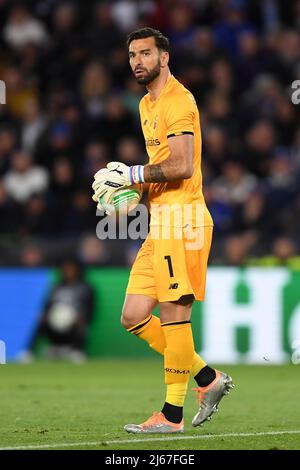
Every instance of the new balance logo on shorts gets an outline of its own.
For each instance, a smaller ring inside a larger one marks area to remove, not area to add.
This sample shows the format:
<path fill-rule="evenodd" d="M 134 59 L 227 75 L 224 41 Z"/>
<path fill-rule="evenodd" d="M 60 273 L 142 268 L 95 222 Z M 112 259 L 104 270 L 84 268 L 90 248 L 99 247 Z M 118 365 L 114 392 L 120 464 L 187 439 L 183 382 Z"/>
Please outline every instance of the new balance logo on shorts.
<path fill-rule="evenodd" d="M 190 370 L 183 370 L 172 368 L 165 368 L 165 372 L 167 373 L 182 374 L 190 374 Z"/>
<path fill-rule="evenodd" d="M 171 283 L 169 287 L 169 289 L 177 289 L 179 284 L 177 283 Z"/>

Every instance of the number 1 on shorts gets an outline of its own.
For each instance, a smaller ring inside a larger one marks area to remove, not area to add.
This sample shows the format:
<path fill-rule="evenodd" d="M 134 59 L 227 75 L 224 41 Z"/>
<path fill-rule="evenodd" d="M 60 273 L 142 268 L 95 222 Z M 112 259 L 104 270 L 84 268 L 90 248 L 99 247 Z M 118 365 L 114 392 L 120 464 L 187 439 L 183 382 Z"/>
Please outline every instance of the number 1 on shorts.
<path fill-rule="evenodd" d="M 168 265 L 170 277 L 174 277 L 173 269 L 172 265 L 171 256 L 169 255 L 165 256 L 164 259 L 166 259 L 168 263 Z"/>

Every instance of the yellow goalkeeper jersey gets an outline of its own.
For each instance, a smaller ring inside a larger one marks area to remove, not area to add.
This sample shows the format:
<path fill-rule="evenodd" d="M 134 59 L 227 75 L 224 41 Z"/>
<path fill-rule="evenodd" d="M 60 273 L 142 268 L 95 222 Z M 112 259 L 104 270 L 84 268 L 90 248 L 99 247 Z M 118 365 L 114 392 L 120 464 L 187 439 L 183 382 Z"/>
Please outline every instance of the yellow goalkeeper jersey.
<path fill-rule="evenodd" d="M 201 136 L 199 112 L 193 95 L 178 81 L 171 75 L 168 79 L 163 89 L 156 100 L 152 101 L 149 93 L 144 96 L 140 103 L 140 113 L 141 123 L 150 164 L 158 164 L 170 156 L 170 151 L 167 140 L 177 135 L 188 134 L 194 134 L 194 171 L 191 178 L 179 180 L 172 182 L 150 183 L 148 198 L 150 205 L 151 220 L 150 225 L 172 225 L 183 227 L 190 223 L 195 227 L 200 226 L 212 226 L 213 222 L 204 200 L 202 189 L 201 156 Z"/>

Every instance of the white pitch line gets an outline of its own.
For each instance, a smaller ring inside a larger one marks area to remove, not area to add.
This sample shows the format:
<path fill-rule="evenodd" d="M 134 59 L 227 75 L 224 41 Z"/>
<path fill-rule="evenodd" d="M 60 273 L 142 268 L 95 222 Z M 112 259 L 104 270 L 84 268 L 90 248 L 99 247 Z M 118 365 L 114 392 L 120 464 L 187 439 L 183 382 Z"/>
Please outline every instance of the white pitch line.
<path fill-rule="evenodd" d="M 113 444 L 123 444 L 132 443 L 168 441 L 183 440 L 195 440 L 219 438 L 242 437 L 249 437 L 272 436 L 287 434 L 300 434 L 300 430 L 288 430 L 284 431 L 270 431 L 254 433 L 236 433 L 214 434 L 207 434 L 195 436 L 182 436 L 166 437 L 150 438 L 115 440 L 106 441 L 104 440 L 100 441 L 60 443 L 37 445 L 29 445 L 10 447 L 4 447 L 0 448 L 0 451 L 5 450 L 20 450 L 56 448 L 66 447 L 87 446 L 107 446 Z"/>

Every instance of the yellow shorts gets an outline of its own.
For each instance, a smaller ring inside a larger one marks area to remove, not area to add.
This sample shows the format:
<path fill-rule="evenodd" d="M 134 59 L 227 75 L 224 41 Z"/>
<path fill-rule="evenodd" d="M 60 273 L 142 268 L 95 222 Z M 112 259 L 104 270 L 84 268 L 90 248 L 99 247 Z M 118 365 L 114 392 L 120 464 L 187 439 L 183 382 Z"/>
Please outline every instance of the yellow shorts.
<path fill-rule="evenodd" d="M 197 231 L 197 238 L 198 242 L 192 241 L 185 229 L 178 229 L 182 231 L 182 237 L 179 239 L 172 236 L 167 239 L 154 237 L 150 232 L 138 253 L 131 270 L 128 284 L 126 294 L 140 294 L 151 297 L 161 302 L 175 301 L 185 295 L 194 295 L 195 300 L 203 301 L 205 296 L 207 265 L 211 246 L 213 226 L 202 227 L 194 228 L 193 231 Z"/>

